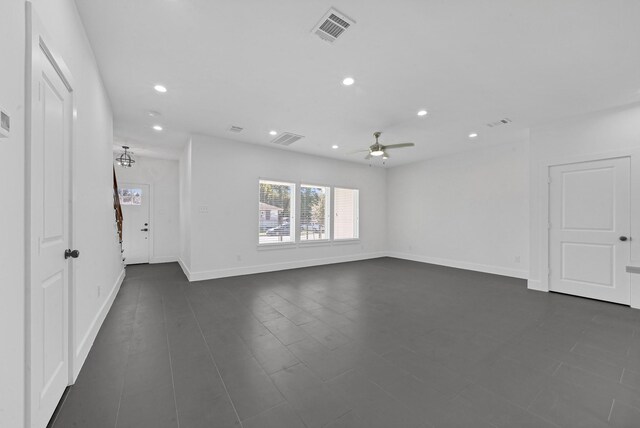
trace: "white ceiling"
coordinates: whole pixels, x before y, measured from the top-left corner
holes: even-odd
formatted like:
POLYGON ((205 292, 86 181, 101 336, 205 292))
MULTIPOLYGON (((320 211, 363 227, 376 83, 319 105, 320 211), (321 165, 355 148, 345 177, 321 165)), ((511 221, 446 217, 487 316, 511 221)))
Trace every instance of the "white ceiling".
POLYGON ((348 155, 349 151, 365 148, 373 142, 372 131, 382 130, 381 143, 415 142, 417 147, 392 151, 388 167, 460 151, 527 138, 528 127, 563 117, 640 101, 640 0, 305 0, 76 0, 113 105, 115 133, 120 143, 167 151, 178 150, 192 132, 270 146, 269 130, 288 131, 307 137, 285 149, 361 162, 364 155, 348 155), (335 44, 328 44, 309 32, 331 5, 357 21, 335 44), (486 123, 509 117, 514 123, 497 128, 487 128, 486 123), (353 76, 357 83, 347 88, 340 83, 345 76, 353 76), (167 94, 158 94, 152 89, 158 82, 168 87, 167 94), (228 132, 230 125, 245 127, 241 135, 228 132), (159 123, 166 129, 161 132, 152 131, 151 125, 159 123), (466 137, 473 130, 481 135, 473 142, 466 137), (163 113, 160 118, 148 117, 149 109, 163 113), (430 112, 426 117, 415 116, 422 107, 430 112))

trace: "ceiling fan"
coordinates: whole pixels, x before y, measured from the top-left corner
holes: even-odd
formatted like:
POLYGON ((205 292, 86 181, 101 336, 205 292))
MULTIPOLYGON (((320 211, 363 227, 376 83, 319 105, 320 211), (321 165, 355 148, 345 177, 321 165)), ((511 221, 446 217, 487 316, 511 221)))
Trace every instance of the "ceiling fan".
POLYGON ((398 144, 386 145, 380 144, 378 140, 382 132, 378 131, 373 133, 373 135, 375 138, 375 143, 365 150, 359 150, 351 153, 369 152, 365 158, 366 160, 370 159, 373 157, 382 157, 382 159, 387 159, 390 157, 387 150, 392 149, 408 147, 412 147, 416 145, 413 143, 402 143, 398 144))

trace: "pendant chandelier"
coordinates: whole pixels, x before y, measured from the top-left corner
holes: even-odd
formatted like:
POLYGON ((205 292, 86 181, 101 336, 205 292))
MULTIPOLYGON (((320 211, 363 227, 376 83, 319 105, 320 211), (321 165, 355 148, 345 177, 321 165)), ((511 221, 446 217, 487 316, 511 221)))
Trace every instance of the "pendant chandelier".
POLYGON ((123 150, 125 151, 116 158, 116 163, 121 166, 124 167, 132 167, 135 162, 135 161, 131 155, 133 154, 132 152, 128 152, 129 147, 127 146, 122 146, 123 150))

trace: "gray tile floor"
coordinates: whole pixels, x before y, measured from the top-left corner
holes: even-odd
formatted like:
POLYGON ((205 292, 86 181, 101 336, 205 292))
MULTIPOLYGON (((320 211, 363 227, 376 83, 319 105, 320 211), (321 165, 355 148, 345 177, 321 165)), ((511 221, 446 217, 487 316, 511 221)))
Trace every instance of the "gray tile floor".
POLYGON ((177 264, 132 266, 79 377, 62 406, 54 427, 112 428, 213 427, 276 428, 299 427, 640 427, 640 311, 626 307, 563 295, 528 291, 522 280, 388 258, 223 279, 188 284, 177 264))

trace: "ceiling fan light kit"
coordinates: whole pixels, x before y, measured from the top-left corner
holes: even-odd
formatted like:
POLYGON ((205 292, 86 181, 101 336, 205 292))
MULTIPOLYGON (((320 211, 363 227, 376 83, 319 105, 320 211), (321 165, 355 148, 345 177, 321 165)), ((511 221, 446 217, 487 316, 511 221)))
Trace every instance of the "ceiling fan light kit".
POLYGON ((381 134, 380 130, 373 133, 373 135, 375 138, 375 143, 369 147, 368 152, 369 152, 365 158, 365 160, 369 160, 372 157, 382 157, 383 160, 386 160, 390 157, 386 150, 397 148, 412 147, 416 145, 413 143, 403 143, 390 145, 386 145, 380 144, 378 140, 381 134))

